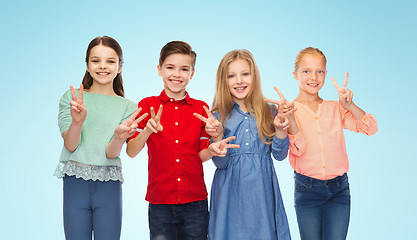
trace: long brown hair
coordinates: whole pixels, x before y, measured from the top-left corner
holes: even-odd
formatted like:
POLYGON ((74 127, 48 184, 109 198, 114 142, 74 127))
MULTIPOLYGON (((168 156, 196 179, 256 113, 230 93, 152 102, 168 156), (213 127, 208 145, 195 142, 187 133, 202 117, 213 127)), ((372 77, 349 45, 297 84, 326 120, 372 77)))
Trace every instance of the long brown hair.
POLYGON ((264 96, 262 92, 260 75, 259 70, 252 54, 247 49, 242 49, 240 50, 234 50, 227 53, 220 62, 217 72, 216 79, 216 89, 212 107, 212 111, 219 113, 221 118, 220 122, 223 124, 230 116, 233 106, 233 100, 227 82, 228 68, 231 62, 240 59, 247 61, 251 69, 252 83, 252 87, 245 100, 245 104, 248 111, 256 120, 258 135, 263 142, 270 145, 272 139, 275 134, 275 130, 273 126, 273 118, 270 105, 264 101, 264 96))
MULTIPOLYGON (((123 55, 122 50, 120 46, 116 40, 112 38, 107 36, 102 36, 104 37, 97 37, 92 40, 89 44, 86 52, 86 56, 85 60, 87 64, 89 63, 89 59, 90 53, 92 48, 98 45, 101 45, 112 48, 117 54, 119 59, 119 67, 121 67, 123 63, 123 55)), ((116 75, 113 81, 113 89, 116 94, 122 97, 124 97, 124 93, 123 82, 121 72, 116 75)), ((84 89, 88 89, 92 86, 93 82, 93 79, 87 70, 82 81, 82 83, 84 87, 84 89)))

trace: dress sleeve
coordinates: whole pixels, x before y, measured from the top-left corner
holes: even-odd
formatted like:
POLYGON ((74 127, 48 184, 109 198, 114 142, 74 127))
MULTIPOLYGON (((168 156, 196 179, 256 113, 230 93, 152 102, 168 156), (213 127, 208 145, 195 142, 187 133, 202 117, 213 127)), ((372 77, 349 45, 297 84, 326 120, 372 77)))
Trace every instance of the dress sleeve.
POLYGON ((356 120, 350 112, 345 109, 343 109, 342 111, 341 109, 342 115, 342 120, 343 128, 356 132, 359 132, 364 134, 370 136, 376 133, 378 129, 376 118, 372 115, 368 113, 365 113, 364 117, 362 119, 356 120))
POLYGON ((299 156, 303 155, 306 149, 306 142, 303 135, 300 130, 294 135, 289 135, 289 143, 290 141, 289 149, 292 155, 299 156))
POLYGON ((288 135, 286 138, 282 139, 280 139, 275 136, 273 137, 272 146, 272 154, 275 159, 279 161, 280 161, 284 160, 287 156, 289 147, 289 140, 288 135))
POLYGON ((71 124, 72 120, 70 109, 70 100, 71 102, 70 95, 70 91, 67 91, 61 98, 59 104, 58 123, 61 135, 62 136, 64 132, 66 132, 71 124))

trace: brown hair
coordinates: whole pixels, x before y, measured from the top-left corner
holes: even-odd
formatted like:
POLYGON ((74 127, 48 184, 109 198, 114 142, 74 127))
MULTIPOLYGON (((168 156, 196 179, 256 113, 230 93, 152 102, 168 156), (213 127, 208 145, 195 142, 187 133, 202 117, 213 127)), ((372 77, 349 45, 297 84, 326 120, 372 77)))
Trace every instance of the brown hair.
POLYGON ((181 41, 172 41, 168 43, 161 49, 159 61, 159 66, 163 67, 162 66, 162 65, 165 60, 169 55, 178 53, 181 54, 189 55, 192 59, 192 67, 194 70, 196 59, 196 54, 188 43, 181 41))
MULTIPOLYGON (((117 54, 119 59, 119 66, 121 67, 123 63, 123 55, 122 50, 120 46, 116 40, 112 38, 107 36, 102 36, 104 37, 97 37, 92 40, 89 44, 86 52, 86 56, 85 60, 87 64, 89 63, 89 59, 90 53, 92 48, 96 46, 101 45, 112 48, 117 54)), ((113 89, 116 94, 122 97, 124 97, 124 93, 122 76, 119 72, 114 79, 113 82, 113 89)), ((93 84, 93 80, 91 76, 87 70, 82 81, 82 85, 83 84, 85 89, 89 89, 92 85, 93 84)))
POLYGON ((250 72, 252 79, 252 87, 245 100, 245 104, 248 111, 256 120, 258 135, 263 142, 267 144, 271 144, 271 140, 275 134, 275 130, 273 126, 273 117, 271 113, 271 106, 264 101, 264 96, 262 92, 260 74, 256 63, 252 54, 247 49, 242 49, 240 50, 234 50, 227 53, 220 62, 217 72, 216 79, 216 89, 212 107, 212 111, 219 113, 221 118, 220 121, 223 124, 230 116, 233 106, 233 100, 227 82, 228 68, 231 62, 240 59, 247 61, 250 67, 250 72))
POLYGON ((317 48, 309 47, 308 47, 299 51, 299 52, 296 56, 294 63, 294 67, 295 71, 297 71, 299 67, 299 65, 301 61, 303 56, 307 54, 320 56, 323 58, 325 66, 327 62, 327 61, 325 56, 323 52, 317 48))

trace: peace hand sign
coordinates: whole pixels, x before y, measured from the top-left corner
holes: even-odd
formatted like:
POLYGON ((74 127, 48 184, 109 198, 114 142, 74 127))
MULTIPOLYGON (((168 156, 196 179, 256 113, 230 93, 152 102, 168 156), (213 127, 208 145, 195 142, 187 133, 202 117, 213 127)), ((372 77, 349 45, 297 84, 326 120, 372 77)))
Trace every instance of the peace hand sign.
POLYGON ((345 109, 349 107, 349 106, 352 102, 353 96, 353 92, 346 88, 348 80, 349 72, 347 72, 345 76, 343 87, 340 87, 335 80, 334 77, 331 77, 331 79, 338 92, 339 96, 339 101, 340 103, 345 109))
POLYGON ((270 99, 265 98, 264 101, 279 105, 278 106, 278 114, 275 116, 274 121, 274 125, 276 129, 279 128, 283 130, 284 130, 288 129, 289 125, 289 118, 293 118, 295 114, 293 114, 296 110, 293 103, 285 99, 285 98, 281 92, 277 87, 273 87, 278 94, 280 98, 280 101, 278 101, 270 99))
POLYGON ((195 113, 193 115, 198 118, 202 121, 206 123, 205 129, 206 131, 214 140, 220 138, 218 137, 222 137, 223 131, 223 127, 221 123, 216 119, 206 106, 203 106, 204 109, 207 114, 208 118, 206 118, 199 114, 195 113))
POLYGON ((234 144, 228 144, 228 142, 235 139, 237 137, 233 136, 232 136, 218 142, 213 143, 209 145, 208 149, 210 153, 214 156, 223 157, 225 157, 227 153, 227 149, 230 148, 240 148, 240 145, 234 144))
POLYGON ((151 116, 151 117, 148 121, 146 126, 144 130, 146 130, 156 133, 160 131, 163 131, 163 127, 160 122, 162 113, 163 107, 164 106, 160 105, 159 109, 156 115, 153 107, 150 108, 151 116))
POLYGON ((87 110, 85 105, 83 101, 83 95, 84 89, 83 84, 80 84, 80 86, 78 100, 76 95, 75 90, 72 85, 70 85, 70 89, 72 98, 72 101, 70 101, 71 111, 71 115, 73 122, 78 123, 82 123, 85 121, 87 114, 87 110))
POLYGON ((142 108, 138 108, 129 118, 115 128, 115 130, 114 135, 120 139, 126 139, 132 136, 135 132, 139 122, 143 120, 147 115, 148 117, 148 113, 146 113, 141 116, 135 120, 135 119, 139 114, 141 112, 142 108))

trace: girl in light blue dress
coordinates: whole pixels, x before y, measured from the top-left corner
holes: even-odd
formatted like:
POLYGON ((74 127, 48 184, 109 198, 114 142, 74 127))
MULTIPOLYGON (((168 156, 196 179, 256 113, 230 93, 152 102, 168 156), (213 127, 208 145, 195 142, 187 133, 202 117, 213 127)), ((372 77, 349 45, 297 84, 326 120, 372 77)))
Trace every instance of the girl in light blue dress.
POLYGON ((213 157, 213 162, 217 168, 213 179, 210 202, 209 239, 215 240, 248 239, 273 239, 284 240, 291 239, 287 219, 271 154, 278 160, 286 159, 289 143, 286 130, 289 126, 289 122, 282 109, 284 104, 280 104, 278 109, 265 102, 262 94, 259 70, 251 53, 246 50, 234 50, 224 56, 218 68, 216 80, 216 90, 212 110, 214 114, 210 114, 206 120, 206 130, 212 137, 212 141, 218 142, 225 138, 235 136, 236 140, 229 142, 240 146, 240 148, 229 148, 223 157, 213 157))

